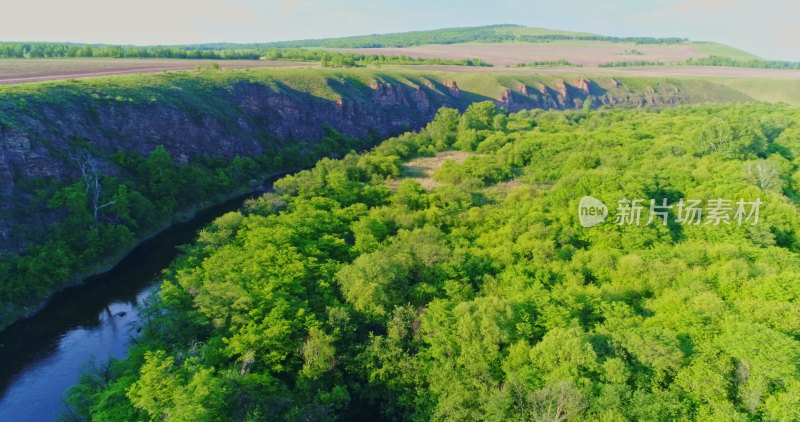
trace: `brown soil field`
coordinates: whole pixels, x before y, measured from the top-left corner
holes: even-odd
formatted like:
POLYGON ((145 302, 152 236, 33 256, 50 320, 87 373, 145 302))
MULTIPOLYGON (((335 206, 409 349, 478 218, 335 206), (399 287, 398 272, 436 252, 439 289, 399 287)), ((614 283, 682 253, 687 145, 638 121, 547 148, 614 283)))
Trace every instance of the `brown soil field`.
POLYGON ((69 59, 0 59, 0 84, 5 84, 103 76, 139 73, 151 73, 163 71, 170 71, 194 69, 199 66, 206 66, 214 62, 218 63, 222 68, 240 68, 300 66, 310 66, 306 63, 279 61, 245 60, 226 60, 160 59, 69 59))
POLYGON ((690 44, 658 45, 637 45, 633 43, 616 43, 596 42, 592 44, 582 43, 554 43, 537 44, 466 44, 436 45, 402 48, 375 48, 337 49, 340 51, 364 54, 403 55, 422 58, 463 59, 474 58, 481 59, 496 66, 514 65, 539 61, 551 61, 566 60, 575 64, 587 66, 594 66, 605 63, 623 61, 644 61, 677 62, 692 58, 706 57, 708 55, 695 51, 690 44))

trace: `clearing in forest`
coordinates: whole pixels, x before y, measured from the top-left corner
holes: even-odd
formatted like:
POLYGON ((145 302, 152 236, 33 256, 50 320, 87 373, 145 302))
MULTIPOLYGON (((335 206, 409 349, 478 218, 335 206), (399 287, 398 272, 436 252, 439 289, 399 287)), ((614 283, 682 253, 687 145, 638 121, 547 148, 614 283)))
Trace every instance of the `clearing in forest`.
MULTIPOLYGON (((440 168, 445 161, 452 160, 461 163, 466 159, 475 153, 460 151, 446 151, 438 153, 432 157, 422 157, 403 163, 401 177, 411 179, 417 181, 425 189, 429 191, 442 184, 433 179, 433 173, 440 168)), ((399 184, 400 180, 395 180, 391 187, 395 188, 399 184)))

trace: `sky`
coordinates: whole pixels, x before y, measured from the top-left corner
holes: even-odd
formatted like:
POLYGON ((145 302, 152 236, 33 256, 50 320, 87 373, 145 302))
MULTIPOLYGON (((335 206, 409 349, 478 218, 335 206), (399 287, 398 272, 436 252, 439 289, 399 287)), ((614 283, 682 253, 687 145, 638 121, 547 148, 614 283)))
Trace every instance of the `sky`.
POLYGON ((409 0, 388 2, 376 0, 71 0, 9 0, 0 11, 0 41, 57 41, 143 45, 221 42, 260 42, 382 33, 507 23, 618 36, 686 37, 692 40, 721 42, 768 59, 800 61, 800 2, 793 0, 503 0, 487 1, 463 0, 409 0))

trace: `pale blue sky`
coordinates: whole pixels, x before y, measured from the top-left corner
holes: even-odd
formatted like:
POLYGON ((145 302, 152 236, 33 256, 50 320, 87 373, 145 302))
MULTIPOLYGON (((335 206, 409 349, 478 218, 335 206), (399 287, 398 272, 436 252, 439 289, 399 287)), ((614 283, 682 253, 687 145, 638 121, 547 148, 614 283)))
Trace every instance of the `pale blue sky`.
POLYGON ((726 43, 766 58, 800 61, 800 2, 793 0, 561 0, 432 1, 410 0, 394 2, 355 0, 24 0, 6 2, 0 15, 0 40, 22 40, 96 42, 127 44, 168 44, 214 42, 255 42, 407 31, 447 27, 510 23, 546 28, 572 30, 619 36, 675 36, 726 43))

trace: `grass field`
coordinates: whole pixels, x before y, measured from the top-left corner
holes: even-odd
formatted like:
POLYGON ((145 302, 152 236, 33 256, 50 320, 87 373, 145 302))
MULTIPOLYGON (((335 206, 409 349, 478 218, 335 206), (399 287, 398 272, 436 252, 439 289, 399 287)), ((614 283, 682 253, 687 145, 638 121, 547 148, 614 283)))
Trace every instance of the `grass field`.
MULTIPOLYGON (((615 78, 644 78, 649 81, 672 77, 685 85, 701 84, 693 93, 700 102, 704 99, 730 98, 730 89, 740 93, 742 97, 771 102, 781 101, 800 106, 800 71, 792 70, 689 66, 652 66, 603 68, 592 66, 512 67, 420 66, 388 66, 351 69, 322 69, 315 63, 279 62, 244 60, 217 61, 222 68, 242 73, 242 77, 262 79, 271 84, 272 77, 295 89, 328 99, 335 99, 339 95, 330 87, 331 78, 367 85, 388 75, 395 81, 410 85, 424 84, 425 79, 437 81, 456 81, 462 90, 486 98, 500 99, 508 90, 517 91, 523 83, 532 87, 541 84, 552 86, 564 81, 587 78, 599 81, 615 78)), ((206 67, 214 60, 156 59, 2 59, 0 63, 0 84, 71 79, 84 88, 117 86, 121 88, 159 83, 158 73, 164 70, 173 72, 192 71, 199 66, 206 67)), ((625 60, 630 59, 645 60, 657 56, 664 60, 669 57, 677 61, 699 54, 692 49, 695 44, 645 45, 599 41, 579 41, 572 40, 538 44, 508 43, 491 45, 471 44, 424 46, 405 49, 378 49, 383 50, 413 50, 432 55, 473 56, 470 52, 503 61, 515 56, 523 61, 556 59, 566 53, 582 57, 583 63, 595 63, 603 59, 625 60), (616 54, 637 50, 641 55, 616 54), (543 57, 544 52, 552 55, 543 57)), ((227 83, 230 72, 206 72, 202 83, 227 83)), ((711 43, 703 43, 708 52, 721 53, 727 47, 711 43)), ((35 91, 38 84, 26 84, 24 91, 35 91)))
POLYGON ((762 58, 749 53, 726 45, 710 42, 692 42, 691 44, 694 50, 710 57, 711 55, 729 57, 734 59, 745 60, 760 59, 762 58))
POLYGON ((800 78, 787 79, 765 78, 714 78, 714 81, 742 92, 755 99, 768 102, 784 102, 791 105, 800 106, 800 78))
MULTIPOLYGON (((531 68, 484 68, 457 66, 390 66, 340 69, 324 68, 315 65, 271 66, 266 62, 264 67, 241 68, 216 71, 172 71, 165 75, 155 72, 123 70, 121 75, 82 78, 62 77, 72 81, 68 84, 48 80, 32 83, 0 85, 0 94, 25 95, 38 95, 44 87, 73 88, 113 96, 120 95, 126 98, 136 92, 135 87, 171 86, 173 79, 202 85, 213 84, 224 87, 242 78, 274 84, 309 93, 317 97, 334 100, 341 97, 336 88, 344 82, 352 86, 369 86, 377 82, 398 83, 414 86, 423 86, 432 81, 440 85, 454 80, 465 95, 500 100, 507 91, 519 92, 522 85, 533 88, 544 85, 554 87, 583 78, 591 79, 604 90, 624 96, 614 85, 613 80, 656 86, 666 81, 681 89, 682 94, 691 95, 690 102, 746 101, 751 99, 773 102, 782 101, 800 106, 800 71, 738 68, 667 66, 631 68, 561 67, 531 68), (190 77, 197 72, 199 78, 190 77)), ((43 63, 66 63, 76 67, 99 63, 92 60, 48 60, 43 63)), ((170 102, 169 95, 156 100, 170 102)))

